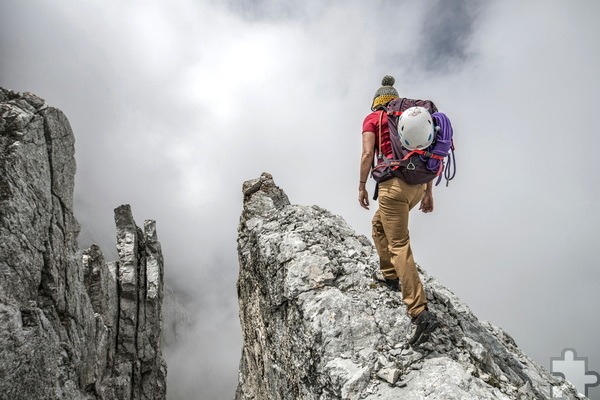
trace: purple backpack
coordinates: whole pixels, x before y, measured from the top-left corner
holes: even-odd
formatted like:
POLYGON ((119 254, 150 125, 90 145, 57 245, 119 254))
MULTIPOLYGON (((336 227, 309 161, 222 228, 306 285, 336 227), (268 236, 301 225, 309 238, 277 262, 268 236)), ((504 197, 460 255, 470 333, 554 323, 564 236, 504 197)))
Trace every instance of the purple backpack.
POLYGON ((433 102, 428 100, 416 100, 404 98, 398 98, 393 100, 381 111, 379 129, 379 147, 377 157, 377 161, 372 170, 372 176, 379 183, 396 176, 410 184, 420 184, 429 182, 438 177, 436 185, 441 181, 443 171, 446 179, 446 186, 455 175, 456 169, 454 158, 453 133, 450 121, 445 114, 438 112, 437 108, 433 102), (397 128, 398 120, 403 111, 413 106, 418 106, 426 108, 432 116, 435 127, 436 137, 429 147, 422 150, 409 150, 402 146, 397 128), (381 124, 384 112, 387 113, 390 139, 392 145, 393 155, 392 159, 385 156, 381 151, 381 124), (444 160, 448 156, 448 161, 445 166, 444 160))

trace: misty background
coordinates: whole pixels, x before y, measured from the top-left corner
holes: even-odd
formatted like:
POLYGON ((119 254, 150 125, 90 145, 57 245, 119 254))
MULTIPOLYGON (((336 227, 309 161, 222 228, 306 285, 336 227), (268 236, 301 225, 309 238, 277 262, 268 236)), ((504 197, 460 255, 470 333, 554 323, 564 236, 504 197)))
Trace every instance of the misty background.
MULTIPOLYGON (((268 171, 294 204, 318 205, 344 217, 359 233, 370 237, 370 222, 376 203, 367 212, 358 206, 357 193, 362 121, 385 74, 394 75, 400 96, 433 100, 454 125, 458 174, 447 189, 443 184, 434 189, 435 213, 425 215, 415 210, 411 217, 412 244, 417 262, 470 306, 475 315, 505 329, 528 355, 545 367, 568 346, 589 359, 588 370, 600 371, 600 272, 597 254, 600 235, 598 156, 600 142, 595 115, 600 106, 598 67, 600 59, 600 2, 594 1, 369 1, 197 0, 151 1, 0 0, 0 86, 20 92, 31 91, 66 113, 76 136, 75 214, 82 226, 81 248, 98 242, 106 254, 114 254, 113 208, 129 202, 138 223, 155 218, 163 249, 166 279, 182 297, 196 321, 190 340, 164 352, 168 363, 168 394, 171 399, 232 399, 235 392, 241 345, 236 286, 238 268, 236 242, 237 226, 242 204, 241 183, 268 171)), ((589 390, 590 398, 600 399, 599 387, 589 390)))

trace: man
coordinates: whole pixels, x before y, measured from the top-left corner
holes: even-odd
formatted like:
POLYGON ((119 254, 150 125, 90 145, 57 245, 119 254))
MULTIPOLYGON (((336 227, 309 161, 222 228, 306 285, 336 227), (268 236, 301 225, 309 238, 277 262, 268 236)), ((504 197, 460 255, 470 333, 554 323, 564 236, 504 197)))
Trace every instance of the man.
MULTIPOLYGON (((430 333, 438 327, 439 323, 433 313, 427 309, 427 298, 414 261, 410 245, 408 223, 410 210, 420 203, 419 209, 426 213, 432 212, 434 207, 431 181, 425 184, 409 185, 400 178, 395 176, 378 184, 379 207, 372 220, 372 234, 380 259, 380 270, 383 277, 379 279, 393 290, 398 290, 398 283, 409 315, 416 329, 409 341, 409 345, 417 345, 428 339, 430 333)), ((382 87, 376 91, 371 108, 372 112, 364 119, 362 137, 362 155, 360 165, 359 194, 358 201, 363 208, 369 209, 369 196, 365 186, 373 163, 375 152, 381 152, 391 160, 393 156, 386 113, 383 109, 389 102, 399 96, 393 85, 396 81, 390 76, 385 76, 382 81, 382 87)))

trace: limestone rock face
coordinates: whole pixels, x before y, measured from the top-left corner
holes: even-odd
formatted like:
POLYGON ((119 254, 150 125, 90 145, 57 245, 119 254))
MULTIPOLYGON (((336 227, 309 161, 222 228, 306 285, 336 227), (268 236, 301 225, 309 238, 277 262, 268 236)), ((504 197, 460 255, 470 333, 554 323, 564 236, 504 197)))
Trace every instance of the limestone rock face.
POLYGON ((67 119, 60 110, 47 106, 43 100, 30 93, 20 94, 0 89, 0 399, 164 399, 166 366, 160 350, 163 262, 154 221, 146 221, 144 233, 135 225, 129 206, 121 206, 115 212, 118 235, 119 261, 107 263, 96 245, 81 253, 77 247, 78 224, 73 215, 73 194, 75 170, 74 137, 67 119))
POLYGON ((431 309, 444 324, 434 333, 431 341, 418 348, 403 349, 411 323, 399 294, 373 282, 371 272, 379 267, 376 251, 367 238, 356 234, 342 218, 318 207, 291 205, 285 193, 277 187, 268 173, 259 178, 243 184, 244 206, 239 225, 238 246, 240 264, 238 290, 243 343, 236 400, 275 399, 534 399, 552 398, 556 392, 569 399, 581 398, 570 384, 551 376, 549 372, 526 356, 507 333, 492 324, 478 320, 454 294, 420 269, 431 309))

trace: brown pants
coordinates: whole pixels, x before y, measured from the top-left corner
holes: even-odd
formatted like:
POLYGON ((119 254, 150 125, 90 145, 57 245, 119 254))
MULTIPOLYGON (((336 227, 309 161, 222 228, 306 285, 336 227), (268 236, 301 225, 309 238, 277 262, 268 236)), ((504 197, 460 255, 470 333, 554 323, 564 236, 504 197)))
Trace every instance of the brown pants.
POLYGON ((413 318, 426 308, 427 301, 423 286, 416 268, 410 244, 408 225, 409 219, 409 211, 420 202, 424 194, 426 184, 410 185, 395 177, 379 184, 379 207, 372 220, 372 234, 380 259, 380 268, 385 278, 390 279, 399 278, 404 303, 406 304, 408 314, 413 318))

